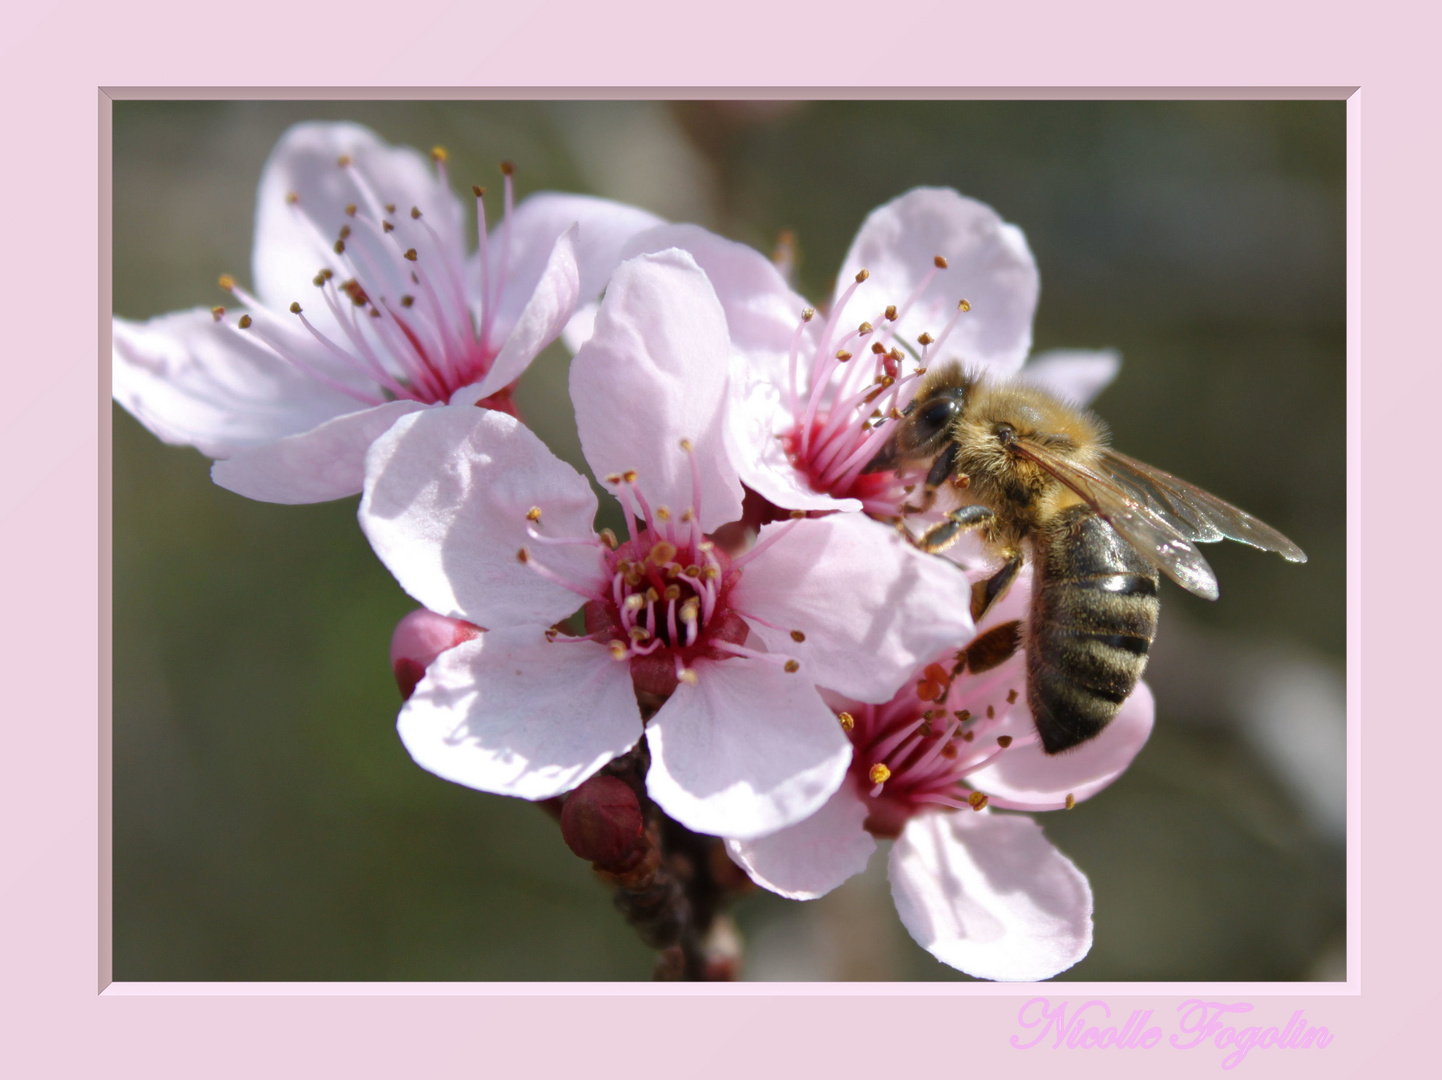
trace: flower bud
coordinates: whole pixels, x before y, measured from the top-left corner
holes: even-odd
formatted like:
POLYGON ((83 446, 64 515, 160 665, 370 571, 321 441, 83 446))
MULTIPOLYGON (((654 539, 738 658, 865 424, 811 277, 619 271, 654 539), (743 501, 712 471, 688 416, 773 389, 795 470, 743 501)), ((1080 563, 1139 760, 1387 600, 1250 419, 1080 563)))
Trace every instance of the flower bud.
POLYGON ((450 618, 423 608, 413 611, 400 620, 393 634, 390 647, 390 660, 393 672, 404 701, 408 699, 425 674, 427 667, 442 652, 478 636, 482 629, 466 621, 450 618))
POLYGON ((643 832, 644 820, 638 798, 632 788, 622 780, 608 775, 596 775, 584 782, 567 797, 561 816, 562 835, 567 845, 576 855, 593 863, 600 869, 617 869, 634 853, 643 832))

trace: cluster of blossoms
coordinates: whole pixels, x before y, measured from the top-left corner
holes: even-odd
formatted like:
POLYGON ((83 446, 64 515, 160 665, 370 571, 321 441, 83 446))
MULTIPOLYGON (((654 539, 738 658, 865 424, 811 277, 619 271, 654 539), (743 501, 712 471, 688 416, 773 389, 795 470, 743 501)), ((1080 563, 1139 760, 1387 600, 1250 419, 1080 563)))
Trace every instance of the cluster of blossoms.
POLYGON ((477 187, 478 250, 467 255, 462 206, 449 189, 445 155, 390 147, 356 125, 308 124, 291 129, 273 152, 260 186, 252 295, 228 277, 221 282, 240 305, 114 324, 115 398, 160 437, 210 454, 215 482, 251 498, 302 503, 361 493, 359 522, 377 554, 421 608, 396 628, 391 659, 407 698, 397 726, 409 753, 430 772, 475 789, 538 801, 563 796, 644 743, 644 794, 674 823, 715 838, 756 884, 797 900, 819 897, 864 868, 880 839, 891 842, 890 873, 897 910, 913 937, 940 960, 985 979, 1045 979, 1077 962, 1091 946, 1091 894, 1085 878, 1020 811, 1070 808, 1125 770, 1151 729, 1152 701, 1143 685, 1101 737, 1059 758, 1042 754, 1024 699, 1024 661, 1015 630, 1029 599, 1025 576, 977 627, 969 615, 972 578, 984 572, 978 552, 961 544, 952 560, 921 553, 889 523, 919 477, 867 471, 930 357, 955 357, 997 376, 1038 379, 1072 400, 1086 401, 1116 370, 1111 354, 1056 354, 1027 361, 1039 278, 1022 234, 987 207, 947 189, 916 189, 871 213, 844 260, 836 296, 818 310, 794 292, 777 266, 749 247, 606 200, 549 193, 514 202, 506 166, 501 225, 489 232, 477 187), (589 480, 553 455, 518 416, 510 392, 530 362, 558 337, 574 351, 569 387, 586 462, 623 511, 625 535, 595 526, 599 500, 589 480))

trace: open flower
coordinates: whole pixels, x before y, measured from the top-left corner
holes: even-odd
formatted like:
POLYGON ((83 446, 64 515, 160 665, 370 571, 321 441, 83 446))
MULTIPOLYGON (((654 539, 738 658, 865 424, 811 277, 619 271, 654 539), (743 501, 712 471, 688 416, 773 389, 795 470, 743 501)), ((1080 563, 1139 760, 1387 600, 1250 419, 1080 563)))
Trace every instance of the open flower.
POLYGON ((1025 702, 1025 657, 1016 649, 1018 624, 1029 604, 1029 574, 988 615, 967 647, 924 666, 894 698, 882 705, 831 699, 854 745, 848 780, 813 818, 760 839, 727 841, 730 853, 758 884, 793 899, 810 899, 823 895, 866 866, 880 838, 893 838, 888 870, 898 915, 915 940, 941 961, 979 978, 1018 981, 1048 978, 1078 962, 1090 949, 1092 898, 1086 877, 1046 840, 1034 820, 994 810, 1067 810, 1106 787, 1126 769, 1151 732, 1154 708, 1149 689, 1140 683, 1102 734, 1065 755, 1044 754, 1025 702))
MULTIPOLYGON (((1038 272, 1021 230, 1003 221, 992 208, 949 189, 917 188, 874 210, 863 223, 842 265, 835 295, 820 315, 791 289, 775 265, 755 250, 690 225, 663 225, 639 234, 626 245, 625 255, 674 247, 688 251, 707 274, 724 309, 735 371, 730 391, 734 401, 728 434, 743 482, 778 508, 809 510, 865 510, 879 516, 891 516, 905 499, 904 485, 918 478, 863 471, 888 436, 886 420, 908 404, 921 368, 931 358, 960 358, 968 367, 1001 378, 1034 378, 1069 400, 1084 403, 1114 375, 1115 353, 1074 351, 1044 354, 1026 365, 1039 286, 1038 272)), ((664 306, 670 319, 689 319, 684 297, 673 297, 664 306)))
POLYGON ((669 251, 625 262, 610 282, 591 337, 572 363, 572 394, 585 455, 627 510, 628 538, 594 532, 595 497, 586 481, 511 417, 490 410, 430 410, 401 418, 371 449, 359 519, 374 548, 407 591, 434 613, 486 628, 480 636, 440 653, 401 712, 398 730, 415 761, 443 777, 481 790, 538 800, 567 792, 645 735, 651 752, 648 792, 668 815, 697 832, 757 837, 806 818, 825 803, 844 778, 853 750, 817 685, 862 701, 886 702, 920 661, 971 635, 968 580, 955 566, 919 553, 886 527, 855 514, 772 523, 748 552, 729 555, 710 535, 741 512, 741 483, 724 447, 728 374, 724 315, 704 274, 686 253, 669 251), (685 324, 664 319, 664 299, 686 295, 697 315, 685 324), (584 605, 586 636, 566 636, 556 624, 584 605), (654 712, 644 724, 639 695, 654 712))
POLYGON ((503 169, 505 218, 494 234, 487 233, 481 188, 474 188, 480 250, 468 256, 463 206, 449 188, 444 150, 433 151, 430 162, 413 149, 387 146, 363 126, 341 123, 304 123, 289 129, 274 149, 261 176, 253 264, 254 296, 228 275, 220 283, 234 298, 224 307, 176 312, 139 323, 117 318, 113 324, 114 397, 166 442, 192 445, 218 460, 211 473, 218 484, 252 498, 285 503, 324 501, 360 491, 366 448, 402 414, 449 402, 512 411, 511 388, 536 355, 560 333, 580 300, 598 296, 626 238, 660 221, 644 211, 600 199, 548 193, 534 195, 513 208, 509 165, 503 169))

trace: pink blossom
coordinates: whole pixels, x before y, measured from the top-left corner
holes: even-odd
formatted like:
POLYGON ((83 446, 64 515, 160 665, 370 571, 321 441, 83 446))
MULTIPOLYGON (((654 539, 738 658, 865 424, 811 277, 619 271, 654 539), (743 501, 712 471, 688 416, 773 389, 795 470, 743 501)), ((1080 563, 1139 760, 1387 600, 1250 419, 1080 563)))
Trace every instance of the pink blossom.
MULTIPOLYGON (((905 499, 904 485, 918 478, 863 471, 886 439, 888 425, 880 422, 908 404, 921 366, 933 357, 960 358, 970 367, 1001 377, 1035 378, 1063 397, 1084 404, 1113 376, 1118 362, 1114 353, 1072 350, 1041 355, 1025 366, 1039 286, 1037 269, 1020 228, 1004 222, 990 207, 948 189, 918 188, 874 210, 863 224, 845 258, 832 301, 819 314, 791 289, 776 266, 755 250, 690 225, 663 225, 637 235, 625 248, 626 255, 676 246, 689 252, 706 273, 725 312, 733 372, 728 436, 742 481, 775 506, 808 510, 859 510, 889 517, 905 499)), ((690 318, 682 297, 665 308, 671 319, 690 318)))
POLYGON ((549 193, 535 194, 514 208, 509 166, 502 187, 506 215, 496 234, 487 234, 481 189, 475 190, 479 251, 467 255, 464 207, 450 189, 443 150, 427 159, 411 148, 387 146, 363 126, 341 123, 304 123, 291 128, 272 151, 259 184, 253 268, 254 295, 226 276, 227 306, 170 313, 143 323, 114 319, 114 398, 164 441, 194 446, 215 459, 215 482, 248 497, 283 503, 323 501, 360 491, 367 446, 402 414, 448 403, 512 411, 511 388, 535 356, 561 332, 580 300, 598 296, 626 238, 660 221, 651 214, 605 200, 549 193))
MULTIPOLYGON (((1086 877, 1045 839, 1039 826, 1029 818, 994 810, 1065 810, 1101 791, 1126 769, 1151 732, 1154 708, 1149 688, 1140 683, 1110 725, 1098 737, 1064 755, 1043 753, 1025 699, 1025 656, 1021 653, 978 673, 951 651, 925 667, 891 700, 881 705, 830 699, 846 725, 854 750, 847 781, 814 817, 760 839, 727 841, 732 857, 762 886, 794 899, 817 898, 865 868, 880 839, 894 839, 888 860, 893 897, 902 922, 918 943, 943 962, 980 978, 1019 981, 1049 978, 1080 960, 1090 949, 1092 898, 1086 877)), ((1028 572, 978 627, 979 636, 1027 615, 1030 587, 1028 572)))
POLYGON ((482 790, 540 800, 571 789, 645 735, 651 755, 647 791, 668 815, 697 832, 758 837, 806 818, 824 804, 844 779, 853 748, 817 686, 868 702, 886 702, 922 660, 971 635, 965 574, 908 546, 894 530, 854 514, 766 525, 751 550, 729 555, 711 534, 740 515, 742 483, 725 447, 729 371, 725 316, 705 275, 687 253, 671 250, 624 262, 610 282, 590 338, 572 363, 572 394, 586 460, 623 504, 630 532, 624 539, 593 531, 597 501, 586 481, 511 417, 488 410, 426 410, 402 418, 371 448, 360 518, 372 545, 406 590, 433 612, 488 628, 483 635, 440 654, 400 714, 398 729, 414 760, 440 776, 482 790), (556 625, 584 605, 586 636, 568 636, 556 625), (680 299, 691 318, 672 320, 667 309, 680 299), (644 724, 638 694, 654 712, 644 724))

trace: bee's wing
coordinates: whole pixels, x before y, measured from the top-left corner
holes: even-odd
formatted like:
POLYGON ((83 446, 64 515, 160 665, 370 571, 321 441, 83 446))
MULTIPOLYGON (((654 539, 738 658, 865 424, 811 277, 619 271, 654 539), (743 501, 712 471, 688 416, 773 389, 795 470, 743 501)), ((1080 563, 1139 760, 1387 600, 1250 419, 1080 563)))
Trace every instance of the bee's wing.
POLYGON ((1149 500, 1119 483, 1113 478, 1028 440, 1011 442, 1012 448, 1045 469, 1087 503, 1145 558, 1183 588, 1206 599, 1217 599, 1218 591, 1215 575, 1192 541, 1195 528, 1149 505, 1149 500))
POLYGON ((1200 542, 1210 542, 1228 538, 1265 550, 1277 552, 1291 562, 1306 562, 1306 556, 1302 550, 1279 532, 1238 508, 1181 479, 1110 449, 1102 450, 1101 464, 1115 482, 1142 498, 1150 509, 1166 519, 1183 523, 1190 528, 1189 539, 1200 542))

